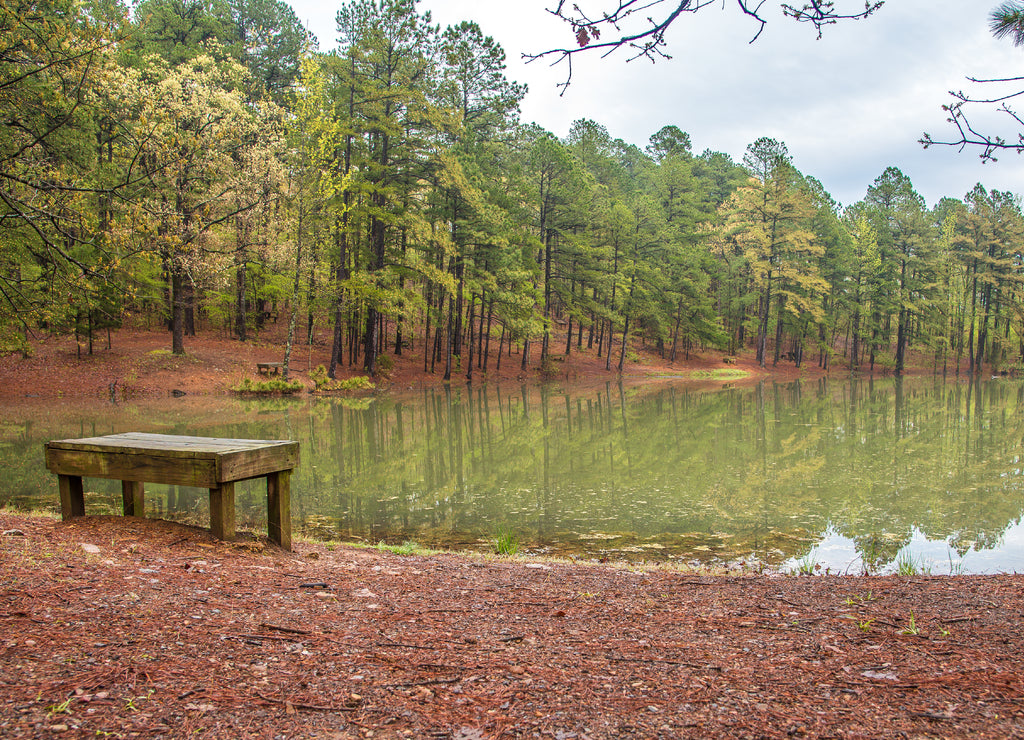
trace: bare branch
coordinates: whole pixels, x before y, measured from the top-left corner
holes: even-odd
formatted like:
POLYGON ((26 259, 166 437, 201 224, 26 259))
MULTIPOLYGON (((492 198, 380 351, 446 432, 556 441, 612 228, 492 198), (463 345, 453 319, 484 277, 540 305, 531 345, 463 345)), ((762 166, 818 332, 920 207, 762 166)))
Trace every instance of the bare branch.
MULTIPOLYGON (((653 61, 672 58, 667 52, 666 31, 685 13, 697 13, 715 0, 615 0, 615 7, 597 14, 587 12, 577 4, 567 7, 567 0, 558 0, 557 5, 547 11, 570 26, 575 42, 575 46, 566 46, 535 53, 524 53, 522 57, 529 62, 549 57, 552 66, 565 62, 567 69, 566 80, 558 85, 564 95, 572 80, 574 55, 595 51, 603 58, 620 49, 631 51, 628 62, 642 57, 653 61), (602 41, 602 36, 610 32, 612 37, 602 41), (661 15, 653 14, 660 8, 661 15)), ((834 0, 812 0, 799 7, 783 3, 783 14, 799 22, 809 23, 815 27, 820 38, 823 27, 840 21, 866 18, 884 5, 884 0, 864 0, 864 10, 846 13, 836 12, 834 0)), ((766 0, 736 0, 739 10, 758 24, 750 43, 758 39, 768 22, 761 12, 766 0)))
MULTIPOLYGON (((1016 87, 1007 93, 986 97, 975 97, 962 91, 949 91, 955 102, 942 107, 948 113, 947 120, 956 130, 956 134, 948 140, 936 140, 929 133, 924 133, 919 141, 925 148, 935 145, 956 147, 960 152, 969 147, 981 149, 979 156, 983 162, 997 162, 996 153, 1002 151, 1013 151, 1024 154, 1024 118, 1006 103, 1024 95, 1024 88, 1016 87), (1008 139, 996 134, 986 134, 976 128, 968 114, 969 105, 994 105, 999 103, 997 111, 1009 117, 1018 131, 1015 139, 1008 139)), ((981 84, 1024 83, 1024 77, 1010 77, 997 79, 967 78, 972 82, 981 84)))
POLYGON ((834 24, 841 20, 857 20, 865 18, 877 11, 884 4, 884 0, 864 0, 864 10, 854 13, 837 13, 834 7, 836 2, 827 0, 812 0, 800 8, 784 3, 782 7, 785 15, 797 21, 810 23, 816 28, 818 38, 822 38, 822 30, 824 26, 834 24))

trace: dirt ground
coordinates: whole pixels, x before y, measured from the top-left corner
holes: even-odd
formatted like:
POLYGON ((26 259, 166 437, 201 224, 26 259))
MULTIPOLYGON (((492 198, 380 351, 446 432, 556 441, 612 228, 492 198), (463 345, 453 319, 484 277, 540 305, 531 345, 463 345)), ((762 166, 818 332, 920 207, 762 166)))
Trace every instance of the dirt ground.
POLYGON ((947 577, 709 576, 655 569, 437 555, 429 558, 301 541, 290 554, 254 537, 223 544, 203 530, 166 522, 93 516, 65 522, 0 512, 0 732, 3 738, 452 738, 997 738, 1024 737, 1024 686, 1020 663, 1024 621, 1020 576, 947 577))

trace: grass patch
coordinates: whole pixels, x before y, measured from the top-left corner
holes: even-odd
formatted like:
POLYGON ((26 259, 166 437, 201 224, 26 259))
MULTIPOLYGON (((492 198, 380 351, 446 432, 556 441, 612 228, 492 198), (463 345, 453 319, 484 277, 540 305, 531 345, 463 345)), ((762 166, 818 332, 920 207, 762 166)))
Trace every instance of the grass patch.
POLYGON ((389 544, 383 541, 378 542, 375 547, 378 551, 387 552, 403 556, 428 556, 437 554, 441 551, 434 550, 421 546, 416 542, 411 540, 407 540, 399 544, 389 544))
POLYGON ((748 372, 744 370, 736 368, 721 368, 710 370, 696 370, 691 373, 690 377, 696 379, 729 380, 733 380, 745 378, 749 376, 748 372))
POLYGON ((492 548, 495 554, 505 556, 513 556, 519 553, 520 547, 518 539, 512 531, 506 528, 499 528, 492 542, 492 548))
POLYGON ((315 391, 319 392, 342 391, 371 391, 375 389, 374 383, 367 376, 355 376, 343 379, 332 379, 328 377, 326 368, 322 365, 318 365, 309 375, 310 379, 314 382, 315 391))
POLYGON ((915 636, 920 634, 920 628, 917 626, 914 611, 910 611, 909 623, 907 627, 901 631, 901 634, 915 636))
POLYGON ((62 519, 60 512, 49 509, 39 508, 19 508, 9 501, 0 506, 0 514, 4 514, 29 518, 36 518, 56 520, 62 519))
POLYGON ((282 379, 271 379, 263 381, 251 379, 247 377, 242 380, 238 385, 232 387, 231 390, 236 393, 247 394, 268 394, 266 395, 293 394, 304 389, 301 382, 297 381, 286 381, 282 379))
POLYGON ((909 551, 903 550, 898 555, 895 563, 896 569, 896 573, 901 576, 931 575, 931 568, 926 565, 923 557, 919 558, 915 558, 909 551))
POLYGON ((813 576, 821 569, 821 565, 816 560, 809 552, 798 561, 792 572, 798 575, 807 576, 813 576))

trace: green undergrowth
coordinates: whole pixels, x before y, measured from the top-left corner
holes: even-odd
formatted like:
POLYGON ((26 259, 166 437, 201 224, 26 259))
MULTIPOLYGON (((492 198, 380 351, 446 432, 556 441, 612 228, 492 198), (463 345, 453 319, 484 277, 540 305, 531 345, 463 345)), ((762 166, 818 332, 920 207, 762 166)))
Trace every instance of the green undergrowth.
POLYGON ((230 388, 234 393, 249 394, 285 395, 300 392, 304 387, 300 381, 287 381, 282 379, 256 380, 246 377, 238 384, 230 388))
POLYGON ((309 375, 315 386, 315 391, 320 392, 343 391, 371 391, 375 389, 374 383, 367 376, 355 376, 343 379, 332 379, 328 377, 326 368, 322 365, 318 365, 309 375))
POLYGON ((748 372, 744 370, 735 368, 721 368, 710 370, 695 370, 690 373, 690 377, 696 379, 729 380, 735 380, 745 378, 749 376, 748 372))
POLYGON ((25 509, 17 508, 8 503, 5 503, 0 506, 0 514, 33 518, 57 520, 61 519, 61 514, 50 509, 34 508, 25 509))
POLYGON ((424 547, 413 541, 407 540, 399 544, 389 544, 383 541, 378 542, 374 547, 377 551, 388 552, 404 556, 423 556, 427 557, 443 553, 442 551, 424 547))
POLYGON ((506 528, 499 528, 492 542, 492 546, 494 554, 510 557, 516 556, 520 550, 520 544, 515 534, 510 530, 506 528))

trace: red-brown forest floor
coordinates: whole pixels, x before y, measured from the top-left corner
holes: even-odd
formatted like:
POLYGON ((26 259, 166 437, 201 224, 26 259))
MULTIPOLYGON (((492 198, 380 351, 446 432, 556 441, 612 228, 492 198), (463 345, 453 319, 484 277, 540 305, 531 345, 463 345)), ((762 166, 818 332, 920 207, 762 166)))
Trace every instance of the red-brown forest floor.
POLYGON ((167 522, 92 516, 66 522, 0 512, 0 736, 6 738, 526 738, 1024 738, 1024 682, 1020 663, 1024 626, 1022 582, 1018 576, 895 577, 708 576, 667 570, 438 555, 429 558, 300 541, 290 554, 251 536, 234 543, 217 542, 204 530, 167 522))

